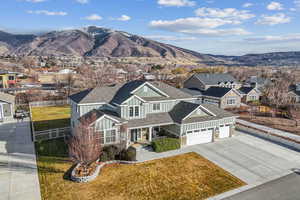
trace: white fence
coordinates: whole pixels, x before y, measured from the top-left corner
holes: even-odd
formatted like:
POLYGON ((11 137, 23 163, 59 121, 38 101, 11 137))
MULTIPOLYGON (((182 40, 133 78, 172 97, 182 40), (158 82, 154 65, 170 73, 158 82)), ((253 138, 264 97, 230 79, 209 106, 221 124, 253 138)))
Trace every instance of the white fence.
POLYGON ((48 129, 50 130, 40 131, 34 131, 33 129, 33 140, 36 141, 49 140, 58 138, 62 138, 70 134, 70 127, 64 127, 66 128, 48 129))
POLYGON ((29 105, 31 107, 36 107, 51 106, 58 106, 67 105, 69 104, 69 100, 54 100, 52 101, 44 101, 30 102, 29 105))

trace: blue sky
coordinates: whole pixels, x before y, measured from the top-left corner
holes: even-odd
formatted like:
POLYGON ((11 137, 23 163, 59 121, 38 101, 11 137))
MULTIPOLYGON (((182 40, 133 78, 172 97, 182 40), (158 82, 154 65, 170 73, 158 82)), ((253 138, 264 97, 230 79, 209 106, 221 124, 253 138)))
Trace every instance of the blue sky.
POLYGON ((240 55, 248 53, 257 53, 277 51, 300 51, 300 0, 272 0, 268 1, 250 0, 233 0, 229 1, 219 0, 2 0, 0 7, 0 30, 23 33, 70 29, 91 25, 95 25, 124 31, 193 50, 203 53, 234 55, 240 55))

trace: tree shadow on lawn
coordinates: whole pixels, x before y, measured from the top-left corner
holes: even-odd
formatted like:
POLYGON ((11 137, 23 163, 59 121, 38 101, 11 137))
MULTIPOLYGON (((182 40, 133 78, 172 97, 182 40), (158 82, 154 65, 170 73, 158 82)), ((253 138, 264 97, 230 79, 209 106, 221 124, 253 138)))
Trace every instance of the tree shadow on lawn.
POLYGON ((34 121, 33 126, 34 124, 34 130, 37 131, 43 131, 51 129, 61 128, 70 127, 70 118, 65 118, 63 119, 48 120, 40 121, 34 121))

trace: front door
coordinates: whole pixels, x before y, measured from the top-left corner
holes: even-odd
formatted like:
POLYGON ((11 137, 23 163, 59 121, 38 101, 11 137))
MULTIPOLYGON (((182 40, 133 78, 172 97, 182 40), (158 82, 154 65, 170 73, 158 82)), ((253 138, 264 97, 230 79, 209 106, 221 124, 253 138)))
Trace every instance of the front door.
POLYGON ((142 139, 141 136, 142 138, 141 129, 132 129, 130 133, 131 133, 131 142, 136 142, 141 140, 142 139))

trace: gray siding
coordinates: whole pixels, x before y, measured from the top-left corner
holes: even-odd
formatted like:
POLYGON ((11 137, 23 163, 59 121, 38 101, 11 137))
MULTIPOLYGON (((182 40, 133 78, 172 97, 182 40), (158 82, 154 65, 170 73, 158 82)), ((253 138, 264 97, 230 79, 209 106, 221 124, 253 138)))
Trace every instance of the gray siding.
POLYGON ((181 131, 181 127, 178 125, 174 124, 174 125, 163 126, 162 128, 168 132, 177 136, 180 136, 181 131))
POLYGON ((156 91, 151 88, 147 85, 145 85, 145 86, 141 88, 137 91, 135 93, 137 96, 142 97, 159 97, 163 96, 161 95, 156 91), (147 90, 146 92, 144 89, 145 87, 147 90))
POLYGON ((221 125, 228 124, 234 124, 235 122, 235 118, 233 117, 229 118, 226 118, 218 120, 202 122, 189 124, 183 124, 182 127, 182 132, 185 133, 187 131, 191 130, 204 129, 218 127, 221 125))
POLYGON ((104 118, 98 121, 97 121, 96 125, 96 129, 97 131, 101 131, 116 128, 114 127, 116 122, 113 121, 105 117, 104 118))
POLYGON ((157 103, 159 103, 159 102, 153 102, 148 104, 147 107, 147 112, 150 113, 162 113, 171 111, 176 104, 178 104, 178 101, 170 101, 166 102, 160 102, 160 106, 160 111, 154 111, 153 109, 153 105, 157 103))
MULTIPOLYGON (((147 104, 143 103, 142 101, 135 97, 133 98, 125 104, 121 105, 121 117, 125 119, 131 119, 131 117, 129 117, 129 107, 132 106, 139 106, 139 108, 140 116, 138 118, 145 118, 146 116, 146 108, 147 104)), ((132 117, 136 119, 137 117, 132 117)))
POLYGON ((105 105, 103 104, 94 104, 90 105, 80 105, 80 110, 79 108, 80 112, 80 116, 82 116, 91 111, 94 109, 99 109, 105 105))

